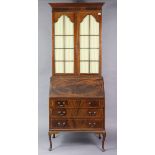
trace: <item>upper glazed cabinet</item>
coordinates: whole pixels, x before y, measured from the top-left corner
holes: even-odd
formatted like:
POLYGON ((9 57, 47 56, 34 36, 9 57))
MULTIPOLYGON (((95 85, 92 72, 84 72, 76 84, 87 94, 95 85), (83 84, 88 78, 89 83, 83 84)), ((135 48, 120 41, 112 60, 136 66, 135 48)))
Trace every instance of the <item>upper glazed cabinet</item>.
POLYGON ((102 24, 101 26, 102 21, 101 12, 100 10, 71 10, 67 11, 57 12, 55 10, 53 13, 53 34, 52 32, 53 40, 53 75, 91 75, 89 74, 96 75, 101 75, 101 57, 102 59, 101 52, 102 54, 101 47, 101 32, 102 24))

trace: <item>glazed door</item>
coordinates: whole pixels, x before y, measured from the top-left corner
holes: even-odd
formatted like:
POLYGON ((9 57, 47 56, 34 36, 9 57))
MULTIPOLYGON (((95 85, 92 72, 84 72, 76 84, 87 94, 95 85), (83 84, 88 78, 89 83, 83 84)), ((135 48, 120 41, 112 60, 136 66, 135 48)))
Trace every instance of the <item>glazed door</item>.
POLYGON ((81 75, 85 74, 87 75, 91 74, 96 75, 101 75, 101 65, 102 61, 101 48, 101 32, 102 24, 101 26, 102 20, 101 11, 79 11, 75 12, 57 12, 53 13, 53 75, 81 75))
POLYGON ((57 12, 59 13, 55 13, 53 19, 54 17, 53 30, 53 46, 54 44, 53 53, 53 59, 54 65, 53 63, 54 69, 54 73, 57 74, 74 74, 75 70, 74 57, 74 20, 74 13, 69 13, 57 12))
POLYGON ((97 74, 101 73, 101 65, 100 67, 101 61, 101 29, 101 12, 97 11, 93 12, 80 12, 79 15, 79 44, 80 66, 80 71, 79 69, 80 74, 97 74))

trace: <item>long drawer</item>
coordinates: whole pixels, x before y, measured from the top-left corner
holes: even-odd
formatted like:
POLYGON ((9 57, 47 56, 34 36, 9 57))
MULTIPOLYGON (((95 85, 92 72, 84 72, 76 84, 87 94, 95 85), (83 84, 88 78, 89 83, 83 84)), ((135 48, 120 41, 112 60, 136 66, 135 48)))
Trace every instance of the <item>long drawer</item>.
POLYGON ((82 108, 84 109, 78 108, 58 108, 56 109, 50 109, 50 114, 51 118, 73 118, 71 117, 78 118, 103 118, 103 109, 87 108, 82 108))
POLYGON ((90 119, 54 119, 50 120, 50 128, 53 129, 58 129, 62 130, 61 129, 65 130, 65 129, 80 130, 78 129, 87 130, 101 129, 105 128, 103 126, 103 120, 101 119, 96 119, 90 120, 92 119, 88 120, 90 119))
POLYGON ((104 106, 104 100, 102 99, 50 99, 49 105, 50 103, 49 107, 53 109, 58 108, 103 108, 104 106))

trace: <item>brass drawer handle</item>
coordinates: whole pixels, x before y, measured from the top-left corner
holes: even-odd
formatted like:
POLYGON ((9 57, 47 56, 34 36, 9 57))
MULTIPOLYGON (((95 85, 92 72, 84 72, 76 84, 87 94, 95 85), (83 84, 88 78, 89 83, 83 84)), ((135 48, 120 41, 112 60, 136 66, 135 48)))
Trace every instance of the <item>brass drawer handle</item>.
POLYGON ((89 116, 96 116, 96 111, 92 112, 90 111, 88 112, 89 116))
POLYGON ((66 115, 66 111, 59 111, 56 113, 62 116, 66 115))
POLYGON ((88 103, 90 106, 95 105, 96 105, 96 102, 89 101, 88 103))
POLYGON ((92 102, 88 102, 89 105, 92 105, 92 102))
POLYGON ((89 124, 89 127, 95 127, 96 125, 96 123, 94 121, 93 123, 89 122, 88 126, 89 124))
POLYGON ((61 125, 61 123, 59 122, 57 122, 57 126, 60 127, 61 125))
POLYGON ((59 107, 64 107, 65 106, 65 102, 64 101, 62 102, 58 101, 57 103, 59 107))
POLYGON ((64 127, 66 124, 66 122, 57 122, 57 126, 60 127, 64 127))
POLYGON ((88 102, 89 106, 94 106, 92 107, 97 106, 98 106, 98 103, 100 102, 96 101, 90 101, 88 102))

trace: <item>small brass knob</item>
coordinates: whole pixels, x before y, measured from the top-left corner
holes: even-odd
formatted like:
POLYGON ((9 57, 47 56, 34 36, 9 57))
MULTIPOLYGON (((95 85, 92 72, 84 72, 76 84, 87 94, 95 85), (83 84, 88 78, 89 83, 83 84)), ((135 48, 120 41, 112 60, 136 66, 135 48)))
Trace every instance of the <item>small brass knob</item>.
POLYGON ((95 127, 96 125, 96 123, 94 121, 93 123, 89 122, 89 126, 91 127, 95 127))
POLYGON ((66 124, 66 122, 63 122, 62 125, 65 126, 66 124))
POLYGON ((89 111, 88 114, 91 116, 95 116, 96 114, 95 110, 94 112, 89 111))
POLYGON ((59 122, 56 123, 58 124, 56 125, 61 126, 61 123, 59 122))

